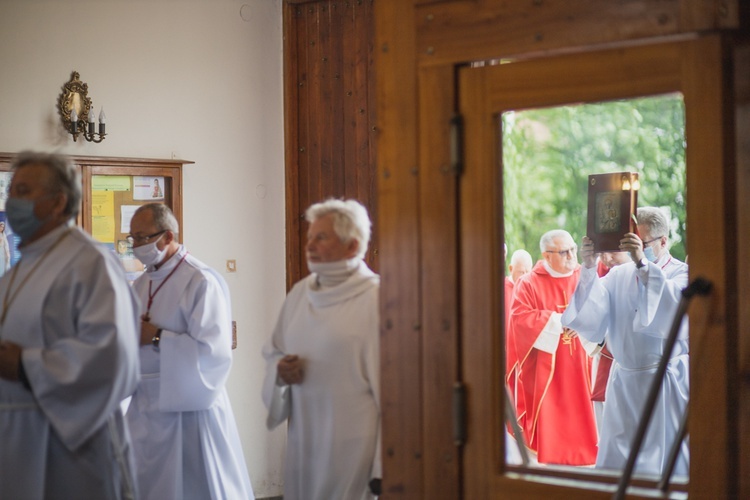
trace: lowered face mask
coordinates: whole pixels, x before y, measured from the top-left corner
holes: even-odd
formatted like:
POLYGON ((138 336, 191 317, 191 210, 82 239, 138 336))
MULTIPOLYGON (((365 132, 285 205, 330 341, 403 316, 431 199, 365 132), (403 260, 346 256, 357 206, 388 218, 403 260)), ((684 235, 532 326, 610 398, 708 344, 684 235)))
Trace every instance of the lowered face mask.
POLYGON ((148 244, 133 248, 133 252, 136 258, 147 267, 154 266, 163 261, 167 252, 167 247, 160 251, 157 247, 157 243, 163 235, 163 234, 153 242, 148 244))

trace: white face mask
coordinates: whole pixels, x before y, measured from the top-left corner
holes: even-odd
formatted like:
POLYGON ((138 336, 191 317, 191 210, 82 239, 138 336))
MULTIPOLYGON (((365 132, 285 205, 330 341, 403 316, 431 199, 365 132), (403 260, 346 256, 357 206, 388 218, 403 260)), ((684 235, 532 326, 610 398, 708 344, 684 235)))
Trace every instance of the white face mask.
POLYGON ((161 252, 157 247, 157 243, 161 237, 161 235, 157 240, 152 243, 133 248, 134 256, 146 266, 154 266, 162 262, 166 256, 167 250, 166 246, 161 252))

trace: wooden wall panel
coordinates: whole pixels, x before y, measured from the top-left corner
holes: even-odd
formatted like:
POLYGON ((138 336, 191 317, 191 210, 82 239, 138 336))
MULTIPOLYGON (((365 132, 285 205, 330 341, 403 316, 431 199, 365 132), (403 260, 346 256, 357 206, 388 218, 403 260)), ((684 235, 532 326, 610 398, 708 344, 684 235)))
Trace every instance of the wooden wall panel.
POLYGON ((738 0, 637 0, 626 2, 619 0, 537 0, 531 1, 458 0, 451 2, 430 3, 417 6, 417 51, 420 64, 438 64, 455 63, 499 57, 527 57, 544 52, 582 50, 591 45, 643 40, 648 38, 672 36, 722 27, 733 28, 739 25, 738 0))
POLYGON ((737 228, 736 269, 735 276, 739 292, 733 305, 738 312, 737 330, 739 334, 739 347, 736 359, 739 364, 739 372, 741 376, 737 395, 739 410, 736 415, 739 424, 738 455, 739 498, 750 498, 750 309, 748 305, 750 299, 750 259, 750 196, 750 135, 750 41, 746 40, 736 51, 733 62, 735 72, 734 91, 735 113, 735 135, 737 162, 737 176, 735 190, 737 202, 737 228))
POLYGON ((452 500, 459 497, 461 448, 456 446, 452 433, 452 388, 455 382, 461 380, 459 362, 458 334, 459 330, 458 305, 458 289, 445 285, 458 280, 458 241, 457 194, 459 173, 452 170, 450 144, 444 139, 450 135, 450 122, 455 113, 454 69, 448 66, 423 69, 419 74, 419 123, 435 124, 431 127, 420 127, 419 191, 428 195, 419 197, 420 225, 420 237, 440 233, 443 238, 442 244, 431 245, 421 251, 421 271, 422 317, 421 321, 423 342, 422 359, 423 414, 433 416, 424 420, 424 466, 431 479, 424 481, 424 498, 452 500))
POLYGON ((376 46, 375 56, 376 66, 383 71, 376 72, 378 113, 378 210, 380 239, 381 301, 381 392, 383 431, 383 498, 428 498, 424 493, 425 479, 434 480, 434 474, 426 469, 423 456, 425 450, 422 429, 424 414, 422 410, 422 344, 419 283, 420 269, 418 180, 417 175, 418 156, 417 143, 417 88, 415 71, 414 31, 403 27, 413 26, 413 7, 407 2, 390 2, 379 0, 375 3, 376 46))
POLYGON ((699 498, 735 498, 737 479, 733 445, 736 441, 736 417, 731 410, 731 401, 737 397, 736 358, 727 354, 737 351, 736 313, 731 306, 737 290, 732 271, 735 267, 736 229, 736 199, 732 191, 735 180, 733 153, 729 151, 733 134, 729 73, 724 71, 727 53, 719 36, 702 39, 689 45, 683 58, 684 97, 686 118, 687 216, 690 234, 688 246, 690 280, 700 275, 714 283, 710 297, 696 299, 690 309, 690 414, 689 423, 691 456, 689 492, 699 498), (711 419, 705 418, 710 410, 711 419), (710 372, 710 382, 705 378, 710 372))
MULTIPOLYGON (((333 0, 298 2, 287 0, 284 5, 285 61, 287 256, 287 288, 306 275, 305 250, 307 226, 303 213, 309 205, 330 197, 357 199, 368 208, 375 229, 377 216, 375 200, 375 164, 372 56, 373 32, 372 0, 333 0)), ((366 261, 377 272, 377 231, 374 230, 366 261)))

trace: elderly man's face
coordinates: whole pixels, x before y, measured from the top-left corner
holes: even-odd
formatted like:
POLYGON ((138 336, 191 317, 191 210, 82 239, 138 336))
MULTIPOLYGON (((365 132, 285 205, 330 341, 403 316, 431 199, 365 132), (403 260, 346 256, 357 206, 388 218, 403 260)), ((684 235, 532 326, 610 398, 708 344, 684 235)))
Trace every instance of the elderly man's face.
POLYGON ((166 239, 161 237, 167 232, 164 230, 160 230, 157 226, 153 214, 150 210, 140 210, 132 217, 130 225, 130 236, 133 241, 133 249, 157 241, 157 249, 161 251, 167 245, 166 239))
POLYGON ((543 256, 550 267, 555 271, 561 273, 567 273, 574 270, 578 264, 577 255, 577 245, 569 238, 559 237, 552 240, 552 244, 545 249, 543 256))
POLYGON ((328 214, 312 222, 308 230, 308 235, 306 248, 307 260, 310 262, 319 263, 332 262, 349 259, 355 256, 357 252, 357 241, 354 239, 347 243, 343 243, 334 230, 334 215, 328 214))
POLYGON ((643 225, 638 225, 639 233, 640 233, 644 248, 649 247, 653 249, 654 253, 657 258, 661 257, 667 250, 667 239, 666 235, 652 233, 651 229, 643 225))
POLYGON ((59 204, 58 196, 52 194, 49 190, 50 178, 51 176, 49 170, 44 165, 27 165, 15 172, 11 181, 9 192, 11 198, 30 200, 34 202, 34 212, 37 218, 41 220, 45 220, 55 211, 60 212, 64 206, 59 204))
POLYGON ((509 265, 509 270, 511 274, 511 277, 514 283, 518 281, 519 278, 525 274, 529 273, 531 271, 531 267, 528 267, 526 263, 519 260, 517 263, 509 265))

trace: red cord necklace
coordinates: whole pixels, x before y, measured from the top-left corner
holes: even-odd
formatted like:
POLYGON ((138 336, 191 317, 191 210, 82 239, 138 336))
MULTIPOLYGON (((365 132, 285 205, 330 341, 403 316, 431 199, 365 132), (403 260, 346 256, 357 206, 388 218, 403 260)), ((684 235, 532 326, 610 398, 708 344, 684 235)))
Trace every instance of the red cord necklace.
POLYGON ((186 258, 189 252, 186 252, 180 260, 175 267, 165 278, 159 285, 152 294, 152 280, 149 281, 149 290, 148 294, 149 296, 147 306, 147 310, 145 314, 148 318, 150 315, 150 310, 153 303, 154 298, 159 291, 162 287, 169 279, 175 272, 182 263, 186 258))

